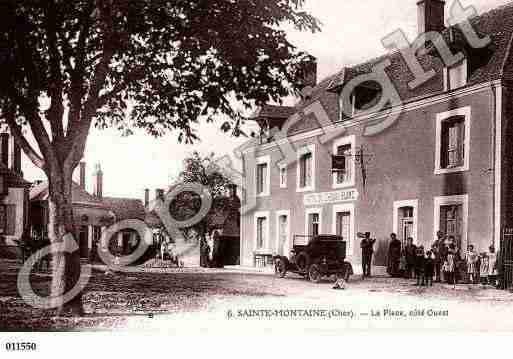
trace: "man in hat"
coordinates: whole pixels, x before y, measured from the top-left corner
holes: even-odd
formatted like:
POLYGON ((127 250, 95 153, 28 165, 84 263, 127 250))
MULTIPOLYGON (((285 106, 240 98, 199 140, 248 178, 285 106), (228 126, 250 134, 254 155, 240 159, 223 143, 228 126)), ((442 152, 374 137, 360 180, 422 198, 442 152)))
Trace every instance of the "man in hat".
POLYGON ((432 246, 432 250, 434 255, 435 273, 435 282, 441 282, 441 269, 444 262, 447 256, 448 248, 445 243, 446 235, 441 231, 437 231, 437 237, 432 246))
POLYGON ((370 239, 370 232, 366 232, 361 242, 362 256, 362 266, 363 278, 371 276, 371 268, 372 258, 374 250, 373 247, 376 239, 370 239))

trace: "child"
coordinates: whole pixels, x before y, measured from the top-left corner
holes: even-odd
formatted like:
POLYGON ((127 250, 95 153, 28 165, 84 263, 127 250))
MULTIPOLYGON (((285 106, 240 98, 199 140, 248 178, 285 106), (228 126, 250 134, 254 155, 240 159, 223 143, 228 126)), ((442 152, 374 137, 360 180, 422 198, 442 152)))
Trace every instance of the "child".
POLYGON ((433 280, 435 268, 435 260, 434 255, 432 251, 428 251, 425 256, 424 273, 425 282, 426 286, 432 286, 433 284, 433 280))
POLYGON ((489 283, 488 275, 489 273, 489 258, 487 253, 481 253, 480 270, 480 276, 481 284, 485 285, 489 283))
POLYGON ((455 284, 455 277, 454 273, 455 269, 455 262, 456 248, 454 243, 450 243, 448 247, 447 254, 446 258, 443 265, 442 270, 444 273, 444 278, 446 279, 447 283, 450 283, 455 284))
POLYGON ((415 274, 417 281, 417 286, 425 286, 424 277, 425 255, 423 246, 421 246, 417 249, 416 253, 415 264, 415 274))
POLYGON ((477 269, 478 256, 476 252, 474 252, 474 246, 469 244, 468 249, 468 250, 466 254, 467 272, 469 276, 469 280, 471 284, 475 284, 476 283, 477 271, 478 267, 477 269))

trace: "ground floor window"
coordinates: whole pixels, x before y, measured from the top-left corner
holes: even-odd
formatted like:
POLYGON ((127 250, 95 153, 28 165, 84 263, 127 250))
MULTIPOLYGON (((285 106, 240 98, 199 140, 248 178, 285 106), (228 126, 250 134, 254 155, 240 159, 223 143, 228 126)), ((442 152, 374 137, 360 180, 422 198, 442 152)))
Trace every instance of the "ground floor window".
POLYGON ((259 212, 255 214, 255 243, 255 250, 262 250, 266 249, 268 244, 269 228, 269 212, 259 212))
POLYGON ((440 230, 448 237, 454 237, 457 248, 462 248, 462 236, 463 208, 463 204, 452 204, 450 205, 444 205, 440 207, 440 230))
POLYGON ((307 208, 305 215, 305 234, 308 236, 315 236, 321 234, 322 230, 322 208, 307 208))
POLYGON ((289 250, 290 232, 290 211, 280 211, 276 213, 277 218, 276 245, 276 253, 279 255, 287 255, 289 250))
POLYGON ((341 236, 346 243, 347 248, 347 252, 349 255, 353 254, 354 245, 355 227, 354 204, 343 204, 339 205, 335 205, 333 208, 333 233, 339 236, 341 236))
POLYGON ((415 243, 418 237, 417 226, 418 200, 406 200, 404 201, 398 201, 394 202, 393 213, 393 231, 398 237, 404 247, 406 244, 408 238, 412 238, 415 243))
POLYGON ((448 237, 453 236, 457 247, 462 250, 466 250, 467 245, 468 209, 468 195, 460 195, 458 196, 446 196, 436 197, 434 201, 434 216, 435 226, 434 237, 439 230, 448 237))

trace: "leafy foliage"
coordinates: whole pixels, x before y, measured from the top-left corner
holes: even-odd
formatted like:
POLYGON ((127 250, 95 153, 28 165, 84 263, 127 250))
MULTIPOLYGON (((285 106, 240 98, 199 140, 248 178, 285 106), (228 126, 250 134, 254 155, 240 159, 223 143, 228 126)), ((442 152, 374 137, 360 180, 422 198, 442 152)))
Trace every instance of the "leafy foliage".
POLYGON ((36 120, 47 120, 51 125, 53 139, 72 143, 78 123, 92 117, 96 126, 101 128, 114 126, 124 131, 141 127, 154 136, 160 136, 171 130, 178 130, 180 140, 190 142, 196 139, 192 124, 204 118, 210 121, 217 115, 226 115, 229 120, 221 128, 237 135, 242 119, 232 105, 236 102, 248 106, 273 100, 278 101, 292 89, 297 80, 300 67, 307 57, 288 42, 280 26, 287 22, 301 30, 319 31, 319 22, 302 10, 303 0, 8 0, 1 1, 0 45, 2 49, 0 74, 4 84, 0 90, 0 107, 5 116, 7 109, 16 111, 18 122, 29 122, 32 130, 38 131, 36 120), (49 109, 39 109, 39 99, 49 98, 49 109))
MULTIPOLYGON (((179 183, 198 183, 204 186, 209 192, 212 197, 212 205, 208 214, 204 219, 192 228, 197 234, 205 234, 211 224, 217 216, 223 216, 233 209, 227 195, 228 187, 232 184, 231 179, 224 175, 222 170, 216 162, 215 154, 213 153, 203 157, 197 152, 193 152, 189 157, 184 160, 184 168, 180 174, 179 179, 179 183)), ((198 194, 190 192, 181 192, 171 203, 170 208, 170 212, 176 220, 183 221, 191 218, 199 212, 202 204, 202 200, 198 194)))

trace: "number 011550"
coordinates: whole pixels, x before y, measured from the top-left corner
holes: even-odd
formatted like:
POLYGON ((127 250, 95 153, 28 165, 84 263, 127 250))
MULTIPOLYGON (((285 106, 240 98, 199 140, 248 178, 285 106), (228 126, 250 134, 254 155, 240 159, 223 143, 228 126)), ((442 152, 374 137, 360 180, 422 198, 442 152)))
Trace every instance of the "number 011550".
POLYGON ((34 351, 38 348, 37 347, 36 343, 30 342, 7 342, 5 345, 5 349, 8 351, 34 351))

